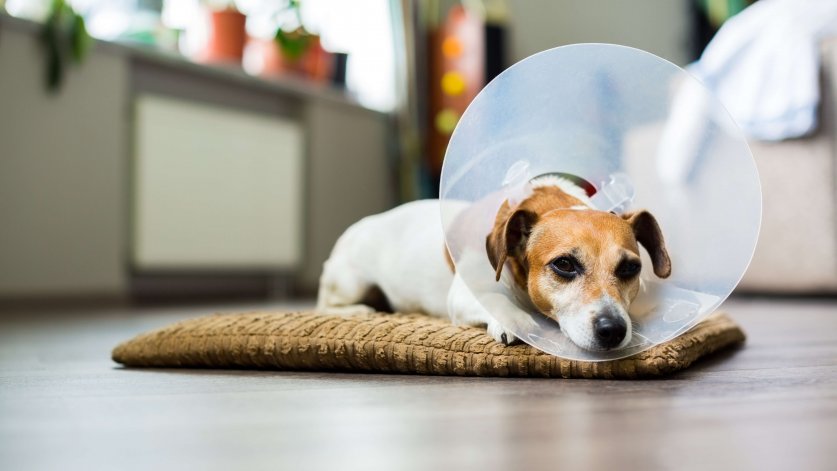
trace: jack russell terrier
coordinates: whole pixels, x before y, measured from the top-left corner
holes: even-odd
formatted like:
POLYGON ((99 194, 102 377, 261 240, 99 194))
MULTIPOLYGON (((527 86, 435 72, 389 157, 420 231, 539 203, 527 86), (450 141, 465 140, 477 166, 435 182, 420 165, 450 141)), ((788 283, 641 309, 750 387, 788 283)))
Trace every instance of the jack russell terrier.
MULTIPOLYGON (((571 341, 583 349, 601 351, 624 347, 630 342, 632 331, 628 308, 640 289, 641 262, 638 244, 643 245, 649 254, 655 275, 664 279, 671 274, 671 263, 658 222, 648 211, 640 211, 619 215, 594 209, 584 189, 562 177, 545 176, 531 180, 531 193, 514 206, 505 201, 499 209, 492 230, 486 237, 486 255, 500 283, 501 276, 508 277, 511 285, 522 293, 541 314, 556 321, 571 341)), ((445 245, 438 200, 423 200, 405 204, 383 213, 364 218, 347 229, 337 242, 324 268, 320 281, 317 305, 317 312, 348 315, 374 311, 366 303, 372 293, 382 294, 395 312, 421 312, 450 319, 460 325, 485 325, 489 334, 500 343, 511 344, 517 339, 493 318, 478 302, 455 271, 445 245)))

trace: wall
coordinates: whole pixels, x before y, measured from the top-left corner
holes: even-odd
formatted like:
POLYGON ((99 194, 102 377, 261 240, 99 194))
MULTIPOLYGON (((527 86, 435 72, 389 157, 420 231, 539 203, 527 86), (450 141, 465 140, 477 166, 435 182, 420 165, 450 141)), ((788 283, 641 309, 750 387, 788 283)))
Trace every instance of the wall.
POLYGON ((679 0, 508 0, 511 23, 509 60, 513 63, 539 51, 562 45, 583 42, 602 42, 615 43, 644 49, 682 66, 689 62, 689 0, 679 0))
POLYGON ((106 53, 92 53, 84 66, 70 71, 61 94, 49 96, 43 86, 43 55, 34 36, 0 25, 0 113, 0 248, 0 295, 26 296, 47 293, 61 295, 112 294, 124 291, 124 232, 126 139, 127 83, 125 61, 106 53))
POLYGON ((384 116, 376 113, 323 102, 317 102, 308 107, 306 119, 311 124, 308 142, 310 157, 308 168, 308 180, 310 184, 305 212, 307 217, 306 264, 302 269, 301 278, 302 285, 307 291, 316 287, 322 267, 339 235, 350 225, 363 217, 391 208, 395 199, 386 151, 388 127, 384 116))

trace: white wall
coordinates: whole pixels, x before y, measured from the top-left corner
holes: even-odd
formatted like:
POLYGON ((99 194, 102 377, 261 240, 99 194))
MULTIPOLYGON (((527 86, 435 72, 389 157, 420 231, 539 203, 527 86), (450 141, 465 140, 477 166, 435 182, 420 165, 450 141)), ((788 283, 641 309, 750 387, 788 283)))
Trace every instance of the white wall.
POLYGON ((688 0, 507 0, 511 19, 509 61, 516 62, 536 52, 562 45, 583 42, 602 42, 615 43, 644 49, 682 66, 688 62, 688 43, 690 31, 688 0))
POLYGON ((126 136, 126 64, 124 59, 105 53, 91 54, 83 66, 70 72, 61 94, 52 97, 44 91, 43 54, 36 41, 37 36, 3 26, 0 30, 0 296, 111 294, 121 293, 125 290, 124 235, 126 136))

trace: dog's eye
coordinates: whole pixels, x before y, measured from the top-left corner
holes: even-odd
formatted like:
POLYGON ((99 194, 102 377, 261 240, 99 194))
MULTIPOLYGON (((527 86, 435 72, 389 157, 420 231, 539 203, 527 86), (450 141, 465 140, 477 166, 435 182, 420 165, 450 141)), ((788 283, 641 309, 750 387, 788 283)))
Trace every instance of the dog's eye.
POLYGON ((560 257, 550 262, 550 268, 558 275, 564 278, 571 279, 575 277, 578 274, 579 270, 577 263, 572 258, 566 257, 560 257))
POLYGON ((617 268, 615 273, 618 278, 624 279, 628 279, 632 278, 636 276, 640 273, 641 269, 641 264, 637 262, 633 261, 623 261, 617 268))

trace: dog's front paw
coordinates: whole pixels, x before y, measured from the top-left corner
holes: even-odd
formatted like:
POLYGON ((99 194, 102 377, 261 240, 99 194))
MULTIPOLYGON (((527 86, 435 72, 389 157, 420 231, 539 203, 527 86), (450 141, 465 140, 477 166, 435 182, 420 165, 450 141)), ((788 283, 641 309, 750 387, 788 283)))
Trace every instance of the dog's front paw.
POLYGON ((500 323, 494 320, 492 320, 487 323, 487 333, 496 341, 505 345, 512 345, 520 342, 518 338, 510 331, 504 329, 500 323))

